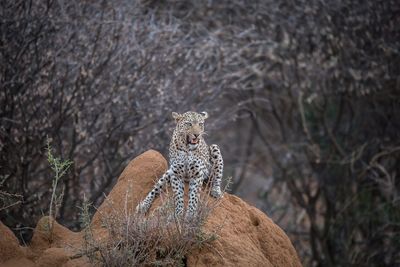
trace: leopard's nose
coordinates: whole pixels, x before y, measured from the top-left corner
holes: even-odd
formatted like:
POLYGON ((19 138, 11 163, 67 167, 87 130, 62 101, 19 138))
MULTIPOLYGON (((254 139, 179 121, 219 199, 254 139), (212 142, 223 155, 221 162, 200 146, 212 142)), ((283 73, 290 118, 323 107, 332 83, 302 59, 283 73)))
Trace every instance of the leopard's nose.
POLYGON ((194 134, 195 138, 196 138, 201 134, 196 133, 194 134))

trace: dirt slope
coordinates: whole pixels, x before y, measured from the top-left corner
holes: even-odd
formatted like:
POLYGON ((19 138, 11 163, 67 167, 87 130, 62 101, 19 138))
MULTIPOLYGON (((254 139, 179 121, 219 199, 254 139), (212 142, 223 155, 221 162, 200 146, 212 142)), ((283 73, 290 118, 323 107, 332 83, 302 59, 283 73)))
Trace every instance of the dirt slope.
MULTIPOLYGON (((206 247, 192 252, 187 259, 187 266, 275 266, 279 267, 292 266, 301 266, 298 256, 286 234, 263 213, 257 209, 249 205, 236 196, 226 194, 220 204, 209 217, 205 227, 205 231, 222 225, 219 238, 212 243, 212 247, 206 247)), ((20 247, 13 233, 0 222, 0 267, 7 266, 25 266, 30 267, 55 266, 70 267, 77 266, 81 267, 90 266, 86 258, 70 259, 82 244, 82 234, 73 232, 55 222, 53 235, 51 243, 47 225, 49 218, 45 217, 38 222, 30 247, 20 247)), ((140 199, 144 197, 153 185, 155 180, 167 169, 167 162, 158 152, 149 150, 131 161, 119 178, 117 183, 108 196, 108 204, 102 204, 94 216, 92 222, 92 226, 96 235, 100 238, 105 236, 105 230, 101 228, 100 220, 101 216, 110 212, 110 208, 123 210, 126 202, 128 209, 134 209, 140 199)), ((160 198, 154 203, 153 208, 160 204, 160 198)))

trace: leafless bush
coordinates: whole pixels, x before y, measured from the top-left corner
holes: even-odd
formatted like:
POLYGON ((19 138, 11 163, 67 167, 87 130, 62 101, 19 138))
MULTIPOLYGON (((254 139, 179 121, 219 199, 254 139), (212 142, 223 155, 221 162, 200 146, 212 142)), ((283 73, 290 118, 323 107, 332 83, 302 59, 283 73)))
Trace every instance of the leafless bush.
POLYGON ((105 203, 111 207, 113 211, 109 214, 101 214, 102 226, 107 230, 107 235, 100 236, 93 234, 90 224, 87 205, 82 208, 83 221, 85 226, 85 241, 84 249, 77 254, 74 258, 83 256, 87 256, 93 264, 104 266, 147 266, 151 265, 160 266, 184 266, 187 255, 191 250, 205 246, 213 247, 210 243, 216 239, 219 229, 215 229, 211 232, 204 232, 203 226, 208 216, 215 208, 219 204, 219 200, 210 199, 207 192, 200 197, 198 211, 190 220, 186 220, 176 217, 173 197, 167 194, 163 204, 148 216, 129 210, 125 207, 123 212, 119 212, 107 198, 105 203))
MULTIPOLYGON (((0 211, 6 210, 16 205, 19 205, 22 201, 22 196, 14 194, 12 194, 8 192, 0 190, 0 203, 1 203, 0 207, 0 211)), ((4 177, 3 176, 1 181, 0 179, 0 187, 1 189, 6 178, 4 177)))
MULTIPOLYGON (((72 227, 78 227, 76 206, 80 206, 80 200, 84 191, 93 204, 100 203, 129 159, 151 147, 165 152, 170 138, 167 134, 170 113, 174 110, 181 111, 204 108, 201 103, 211 104, 218 92, 201 89, 209 87, 205 72, 197 73, 197 64, 186 62, 184 58, 194 52, 181 41, 185 34, 173 18, 153 19, 154 13, 141 5, 130 1, 97 2, 27 1, 2 1, 1 68, 0 117, 1 149, 1 175, 5 177, 4 186, 5 191, 22 196, 24 201, 1 215, 1 219, 14 228, 32 227, 46 208, 45 204, 52 194, 43 188, 51 188, 50 172, 46 164, 45 145, 46 136, 50 137, 56 151, 61 157, 71 159, 74 163, 71 173, 60 181, 65 189, 65 196, 60 208, 60 220, 72 227)), ((29 232, 25 237, 29 241, 29 232)))
MULTIPOLYGON (((399 115, 399 70, 395 65, 399 63, 399 33, 394 26, 398 20, 394 18, 400 7, 393 2, 375 2, 351 3, 315 1, 282 1, 278 10, 272 3, 267 17, 273 18, 271 24, 262 28, 264 35, 255 33, 258 29, 246 32, 246 39, 238 47, 235 62, 239 68, 226 74, 224 81, 229 83, 233 78, 237 90, 231 93, 231 98, 238 103, 240 124, 248 126, 248 140, 236 154, 243 155, 242 166, 234 189, 244 188, 242 181, 251 177, 270 175, 270 186, 259 193, 266 201, 265 210, 272 216, 290 233, 305 265, 316 266, 347 266, 351 265, 394 266, 400 263, 399 224, 399 185, 397 177, 399 162, 398 145, 399 115), (277 203, 276 199, 292 201, 285 203, 277 203), (286 194, 287 198, 282 199, 282 194, 286 194), (267 167, 265 161, 272 162, 267 167)), ((261 6, 255 11, 254 20, 263 10, 261 6)))

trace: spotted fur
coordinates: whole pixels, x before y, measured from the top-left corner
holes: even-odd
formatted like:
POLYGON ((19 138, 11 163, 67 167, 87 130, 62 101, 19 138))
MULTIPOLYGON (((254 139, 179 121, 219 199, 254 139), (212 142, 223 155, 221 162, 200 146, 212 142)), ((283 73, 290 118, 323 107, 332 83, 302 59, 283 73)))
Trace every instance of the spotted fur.
POLYGON ((183 114, 173 112, 172 115, 176 122, 176 127, 173 134, 169 149, 170 167, 157 182, 153 188, 142 202, 136 208, 137 211, 143 213, 147 212, 155 198, 158 196, 166 184, 170 184, 174 193, 175 207, 175 213, 179 216, 183 215, 184 205, 183 197, 184 193, 184 182, 189 182, 189 196, 188 209, 186 214, 189 218, 196 212, 198 204, 198 195, 204 181, 211 180, 211 195, 216 198, 222 197, 221 182, 223 171, 223 159, 219 147, 215 144, 208 146, 204 140, 204 121, 208 118, 208 114, 205 112, 198 113, 189 111, 183 114))

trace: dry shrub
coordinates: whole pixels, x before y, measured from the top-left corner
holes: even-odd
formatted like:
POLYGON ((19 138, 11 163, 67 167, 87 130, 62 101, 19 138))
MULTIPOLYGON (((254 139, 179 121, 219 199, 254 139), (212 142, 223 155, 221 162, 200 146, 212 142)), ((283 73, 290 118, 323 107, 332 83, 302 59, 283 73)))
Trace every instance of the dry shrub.
POLYGON ((86 255, 93 264, 104 266, 146 266, 150 265, 161 266, 180 266, 185 265, 186 256, 191 250, 205 246, 212 248, 211 242, 218 238, 219 227, 207 232, 203 231, 203 226, 207 218, 221 201, 209 198, 209 187, 201 194, 197 211, 193 217, 189 219, 182 217, 178 218, 175 214, 175 207, 173 197, 168 192, 160 207, 159 205, 150 215, 144 215, 127 209, 127 200, 125 206, 122 212, 118 211, 108 199, 104 201, 112 208, 112 212, 108 214, 101 214, 102 225, 107 231, 106 237, 96 237, 90 226, 87 205, 82 208, 82 212, 85 229, 85 241, 84 249, 76 255, 86 255))

